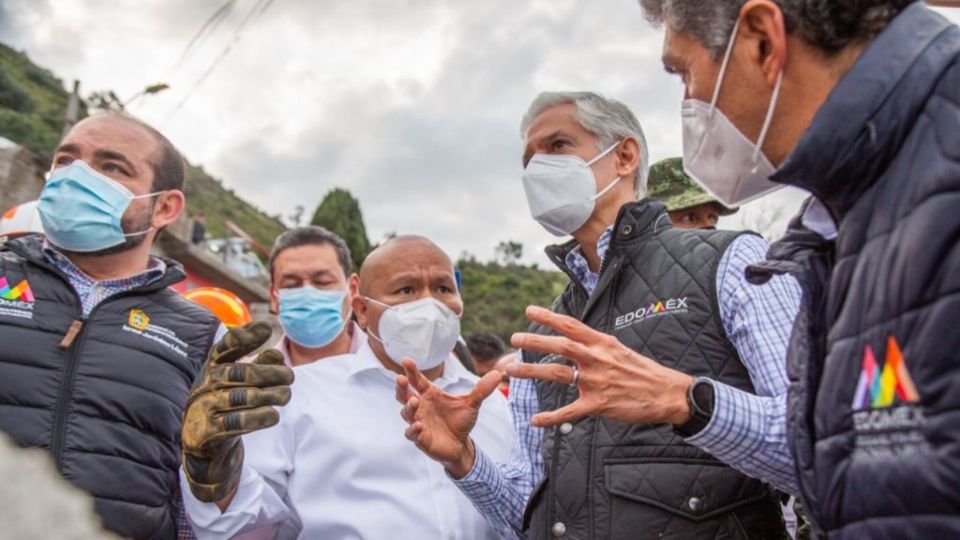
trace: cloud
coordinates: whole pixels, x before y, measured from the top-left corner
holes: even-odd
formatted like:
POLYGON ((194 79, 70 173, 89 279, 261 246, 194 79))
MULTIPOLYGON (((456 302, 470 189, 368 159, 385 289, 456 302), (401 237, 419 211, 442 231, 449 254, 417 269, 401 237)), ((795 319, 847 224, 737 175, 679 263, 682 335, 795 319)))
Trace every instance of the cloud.
MULTIPOLYGON (((275 0, 237 36, 236 30, 260 0, 236 0, 231 11, 183 63, 176 61, 201 24, 224 3, 175 0, 0 0, 0 40, 27 51, 33 59, 67 79, 82 79, 84 92, 112 88, 123 98, 135 95, 147 84, 163 80, 172 86, 168 91, 138 100, 132 111, 163 129, 193 162, 200 163, 238 193, 271 214, 289 215, 296 205, 304 205, 308 216, 331 187, 345 187, 359 198, 372 241, 391 231, 419 233, 432 237, 454 256, 465 250, 487 259, 498 242, 509 239, 524 242, 526 260, 549 264, 539 252, 554 239, 530 219, 520 186, 520 118, 534 96, 542 90, 594 90, 623 101, 635 111, 645 130, 653 160, 681 154, 680 106, 682 85, 662 71, 659 58, 663 34, 646 23, 636 2, 617 0, 551 0, 463 2, 440 0, 326 0, 275 0), (228 46, 229 51, 202 85, 194 84, 228 46)), ((785 191, 767 201, 752 203, 730 225, 746 224, 753 213, 784 205, 787 219, 802 198, 801 192, 785 191)))

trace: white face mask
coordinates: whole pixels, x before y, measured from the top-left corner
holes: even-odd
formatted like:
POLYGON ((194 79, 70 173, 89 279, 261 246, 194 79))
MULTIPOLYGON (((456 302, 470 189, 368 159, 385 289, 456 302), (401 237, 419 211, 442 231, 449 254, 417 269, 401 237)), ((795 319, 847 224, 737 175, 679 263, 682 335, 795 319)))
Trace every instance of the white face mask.
POLYGON ((701 100, 685 99, 682 105, 683 140, 683 165, 687 173, 700 182, 707 191, 726 206, 735 207, 785 186, 768 181, 775 169, 761 150, 770 125, 778 98, 783 75, 782 70, 778 76, 758 140, 754 145, 717 107, 718 98, 739 25, 739 19, 734 27, 727 47, 711 102, 707 104, 701 100))
POLYGON ((575 155, 557 155, 537 154, 532 157, 525 168, 522 179, 527 201, 533 218, 549 232, 557 236, 569 235, 580 228, 590 218, 595 206, 595 201, 604 195, 620 181, 619 177, 597 194, 596 179, 590 166, 607 155, 621 143, 619 141, 588 162, 575 155))
POLYGON ((365 299, 386 307, 379 320, 379 337, 373 334, 372 329, 368 329, 369 336, 382 343, 387 354, 395 363, 400 364, 403 359, 408 357, 414 360, 421 371, 431 369, 440 365, 449 357, 459 337, 460 331, 460 316, 444 304, 433 298, 426 298, 411 302, 391 306, 368 297, 365 299))

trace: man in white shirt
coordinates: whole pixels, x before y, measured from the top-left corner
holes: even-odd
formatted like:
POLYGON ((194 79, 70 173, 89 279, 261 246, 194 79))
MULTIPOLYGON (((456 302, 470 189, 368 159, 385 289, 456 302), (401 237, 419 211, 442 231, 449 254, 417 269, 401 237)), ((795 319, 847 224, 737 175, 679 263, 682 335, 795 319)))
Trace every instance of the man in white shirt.
POLYGON ((359 279, 352 271, 351 253, 345 242, 337 235, 321 226, 303 226, 286 231, 276 239, 269 257, 270 283, 270 311, 278 316, 285 335, 276 348, 281 352, 288 367, 295 367, 322 359, 349 353, 354 355, 366 341, 366 336, 356 323, 351 321, 351 305, 358 292, 359 279))
MULTIPOLYGON (((275 240, 268 262, 271 279, 270 288, 270 310, 278 317, 285 334, 275 348, 282 356, 285 365, 292 368, 325 359, 346 354, 355 354, 366 341, 366 333, 351 319, 353 299, 358 295, 359 278, 353 273, 351 253, 345 242, 336 234, 320 226, 303 226, 286 231, 275 240)), ((270 540, 273 536, 273 525, 237 535, 237 540, 270 540)), ((255 450, 247 447, 247 454, 255 450)))
POLYGON ((394 386, 402 358, 411 358, 434 385, 482 404, 473 437, 500 460, 508 459, 512 443, 512 425, 505 399, 499 394, 485 400, 497 387, 498 378, 495 374, 478 381, 450 354, 459 333, 459 317, 463 310, 450 259, 433 243, 421 237, 401 236, 390 240, 369 255, 360 271, 359 295, 352 302, 359 324, 371 339, 354 355, 344 355, 298 367, 290 402, 281 408, 278 425, 243 436, 244 456, 235 493, 215 502, 203 503, 190 492, 184 493, 187 510, 198 538, 230 538, 238 533, 266 526, 274 527, 278 538, 369 539, 494 539, 498 536, 460 491, 449 481, 441 465, 427 457, 404 439, 405 422, 395 413, 394 386))

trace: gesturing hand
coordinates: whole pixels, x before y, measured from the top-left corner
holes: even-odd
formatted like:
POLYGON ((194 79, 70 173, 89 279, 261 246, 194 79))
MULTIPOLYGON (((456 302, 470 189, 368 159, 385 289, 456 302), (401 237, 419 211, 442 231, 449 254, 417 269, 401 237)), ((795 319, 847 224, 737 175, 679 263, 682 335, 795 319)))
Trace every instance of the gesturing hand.
MULTIPOLYGON (((529 306, 525 313, 529 319, 552 329, 563 336, 544 336, 527 333, 515 333, 510 340, 513 346, 522 349, 558 355, 574 362, 579 370, 578 382, 579 399, 566 406, 551 412, 541 412, 532 418, 532 426, 544 427, 577 420, 586 416, 597 416, 612 420, 633 423, 666 423, 681 424, 689 420, 690 412, 686 400, 687 390, 693 380, 689 375, 668 368, 628 348, 611 335, 595 331, 574 318, 554 313, 541 307, 529 306)), ((509 364, 506 372, 512 377, 541 380, 570 384, 574 379, 574 368, 559 364, 523 364, 509 364)))
POLYGON ((448 394, 432 383, 420 372, 412 360, 406 359, 402 362, 406 374, 397 376, 396 389, 396 400, 403 405, 401 416, 409 425, 404 435, 429 457, 443 464, 450 474, 456 478, 461 478, 469 472, 473 465, 475 450, 469 436, 477 421, 481 404, 498 386, 501 376, 500 372, 490 372, 479 380, 469 394, 461 396, 448 394))
POLYGON ((278 422, 279 414, 273 407, 285 405, 291 397, 290 385, 294 378, 292 370, 283 365, 282 355, 274 349, 265 350, 259 354, 253 363, 235 363, 268 341, 272 331, 268 323, 255 322, 230 331, 213 347, 187 400, 182 430, 183 465, 192 493, 200 500, 206 502, 220 501, 232 494, 238 483, 243 459, 243 448, 239 435, 272 426, 278 422))

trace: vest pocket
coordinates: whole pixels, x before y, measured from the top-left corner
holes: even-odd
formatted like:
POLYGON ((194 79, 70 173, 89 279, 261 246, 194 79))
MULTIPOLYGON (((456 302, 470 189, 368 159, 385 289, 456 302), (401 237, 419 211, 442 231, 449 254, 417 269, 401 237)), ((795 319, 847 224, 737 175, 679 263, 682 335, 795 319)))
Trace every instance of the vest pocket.
POLYGON ((646 538, 728 538, 734 539, 769 538, 783 538, 785 532, 779 508, 768 487, 716 461, 699 459, 669 460, 652 461, 643 460, 605 464, 605 485, 610 498, 610 538, 614 540, 646 538))

